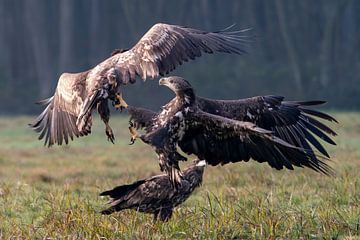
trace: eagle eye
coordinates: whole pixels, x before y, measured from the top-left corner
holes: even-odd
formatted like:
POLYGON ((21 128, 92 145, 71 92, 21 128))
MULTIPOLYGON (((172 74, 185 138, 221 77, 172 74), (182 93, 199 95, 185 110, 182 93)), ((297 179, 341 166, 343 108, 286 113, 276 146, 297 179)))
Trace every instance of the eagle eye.
POLYGON ((112 74, 109 74, 108 77, 109 80, 113 82, 114 81, 116 81, 116 76, 112 74))

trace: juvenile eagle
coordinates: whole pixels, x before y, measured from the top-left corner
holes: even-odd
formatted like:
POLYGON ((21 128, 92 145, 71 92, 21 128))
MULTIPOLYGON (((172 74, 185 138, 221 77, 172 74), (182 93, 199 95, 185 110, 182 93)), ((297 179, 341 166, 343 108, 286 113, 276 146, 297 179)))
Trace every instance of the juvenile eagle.
POLYGON ((171 217, 174 208, 186 200, 191 195, 195 188, 201 185, 205 165, 206 165, 205 161, 194 160, 188 168, 183 171, 183 177, 181 180, 181 187, 176 190, 173 186, 167 174, 157 175, 144 180, 140 180, 128 185, 119 186, 113 189, 99 194, 102 196, 109 196, 112 198, 109 203, 111 206, 107 209, 102 211, 102 214, 109 214, 126 209, 133 209, 142 212, 154 214, 154 222, 159 218, 162 221, 168 221, 171 217))
POLYGON ((119 93, 120 86, 136 82, 136 75, 143 79, 154 78, 168 73, 183 63, 200 56, 204 53, 210 53, 218 52, 240 54, 245 52, 242 47, 247 40, 243 33, 247 30, 233 31, 229 28, 215 32, 210 32, 179 26, 159 23, 154 25, 140 40, 135 46, 128 50, 122 50, 115 52, 107 59, 88 71, 77 73, 64 73, 60 76, 54 96, 40 102, 47 107, 30 126, 36 131, 40 133, 39 139, 45 139, 45 145, 68 143, 69 139, 90 134, 92 122, 91 113, 96 106, 106 126, 106 135, 110 141, 114 142, 114 136, 108 123, 110 115, 108 104, 108 98, 112 101, 116 108, 128 107, 119 93))
POLYGON ((165 105, 159 113, 144 109, 130 106, 128 110, 130 114, 130 131, 133 135, 132 142, 137 138, 141 138, 144 142, 153 146, 159 158, 160 168, 169 174, 175 185, 180 181, 180 176, 178 160, 187 160, 175 150, 178 145, 186 154, 194 154, 200 159, 204 160, 211 165, 225 164, 230 162, 247 161, 251 158, 259 162, 267 162, 270 166, 279 170, 283 168, 293 169, 293 166, 306 167, 328 174, 332 173, 331 167, 319 159, 325 159, 330 156, 323 147, 311 133, 316 135, 331 144, 335 144, 324 132, 333 135, 337 134, 324 124, 315 119, 314 116, 331 121, 337 120, 326 114, 306 107, 325 103, 321 101, 295 102, 284 102, 283 97, 271 96, 266 96, 237 100, 215 100, 197 97, 191 85, 184 79, 180 77, 161 78, 158 84, 168 86, 177 96, 165 105), (319 156, 315 153, 310 144, 319 150, 325 157, 319 156), (147 133, 140 135, 135 131, 140 128, 144 128, 147 133))

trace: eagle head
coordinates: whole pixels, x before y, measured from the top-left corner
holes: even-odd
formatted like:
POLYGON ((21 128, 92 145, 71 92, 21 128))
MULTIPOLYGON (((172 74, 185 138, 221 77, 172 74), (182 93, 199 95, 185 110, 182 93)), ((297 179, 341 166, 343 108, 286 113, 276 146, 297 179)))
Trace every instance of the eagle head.
POLYGON ((183 177, 187 180, 189 181, 192 186, 193 187, 197 187, 202 183, 202 179, 205 167, 207 164, 205 160, 194 159, 188 168, 183 171, 183 177))
POLYGON ((116 68, 112 68, 108 70, 106 74, 106 77, 108 81, 108 83, 111 87, 112 89, 116 89, 118 85, 121 81, 120 72, 116 68))
POLYGON ((176 93, 178 95, 186 95, 190 94, 193 95, 193 91, 192 87, 188 81, 181 77, 173 76, 169 76, 171 77, 165 77, 160 79, 159 81, 159 85, 163 85, 166 86, 176 93))

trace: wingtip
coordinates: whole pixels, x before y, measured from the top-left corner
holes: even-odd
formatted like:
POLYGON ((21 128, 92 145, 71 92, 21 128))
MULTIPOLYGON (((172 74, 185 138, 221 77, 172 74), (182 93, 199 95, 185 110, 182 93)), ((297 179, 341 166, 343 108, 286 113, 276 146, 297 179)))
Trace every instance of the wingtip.
POLYGON ((233 23, 227 27, 226 27, 218 32, 221 32, 226 31, 236 26, 236 22, 233 23))

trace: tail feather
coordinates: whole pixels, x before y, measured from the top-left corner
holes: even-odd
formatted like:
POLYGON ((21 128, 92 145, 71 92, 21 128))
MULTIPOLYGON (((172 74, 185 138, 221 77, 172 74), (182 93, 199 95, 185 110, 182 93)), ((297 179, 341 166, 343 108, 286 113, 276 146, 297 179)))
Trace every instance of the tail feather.
POLYGON ((114 189, 102 192, 101 194, 100 192, 100 196, 110 196, 111 198, 118 199, 124 196, 130 192, 131 191, 135 189, 140 185, 146 182, 144 181, 146 180, 140 180, 136 182, 128 185, 124 185, 116 187, 114 189))

